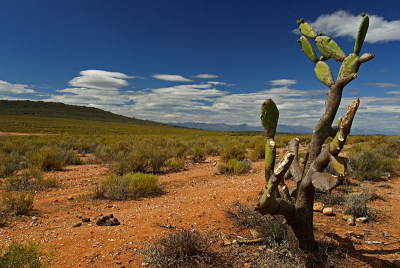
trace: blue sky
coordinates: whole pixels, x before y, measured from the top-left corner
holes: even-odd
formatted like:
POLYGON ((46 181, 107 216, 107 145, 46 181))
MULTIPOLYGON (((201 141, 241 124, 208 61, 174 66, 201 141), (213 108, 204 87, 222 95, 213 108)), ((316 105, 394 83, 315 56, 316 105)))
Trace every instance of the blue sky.
MULTIPOLYGON (((315 1, 244 1, 226 0, 181 1, 139 0, 113 1, 39 0, 35 1, 13 0, 1 0, 0 7, 2 14, 0 18, 0 99, 30 99, 96 107, 123 115, 162 122, 193 122, 259 125, 259 111, 261 103, 267 98, 272 98, 280 110, 280 124, 299 125, 313 128, 324 111, 325 94, 328 88, 317 79, 314 73, 315 65, 301 51, 296 21, 302 17, 316 29, 333 38, 346 54, 352 53, 362 11, 370 17, 370 28, 361 53, 373 53, 377 57, 361 66, 357 78, 345 88, 339 115, 344 115, 348 105, 359 96, 361 102, 353 126, 359 128, 400 132, 400 1, 324 1, 319 4, 315 1)), ((332 59, 327 61, 336 79, 340 64, 332 59)))

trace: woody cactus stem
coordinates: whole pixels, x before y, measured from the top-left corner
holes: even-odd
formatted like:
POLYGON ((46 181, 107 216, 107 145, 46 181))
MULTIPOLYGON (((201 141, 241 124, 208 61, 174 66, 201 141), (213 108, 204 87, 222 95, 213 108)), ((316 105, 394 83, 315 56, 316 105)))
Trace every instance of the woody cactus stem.
POLYGON ((302 19, 298 21, 302 35, 299 41, 302 46, 302 50, 311 61, 316 64, 315 71, 317 78, 329 88, 325 104, 325 112, 321 117, 314 130, 304 162, 300 166, 298 154, 299 141, 296 137, 289 142, 289 150, 275 168, 276 149, 274 137, 279 116, 279 112, 275 104, 271 99, 267 99, 262 105, 260 115, 262 124, 268 137, 266 146, 265 175, 266 183, 265 190, 255 209, 262 214, 283 215, 287 223, 292 229, 298 241, 300 249, 311 252, 317 248, 313 228, 313 210, 314 198, 316 189, 323 191, 330 191, 340 184, 341 177, 346 174, 346 158, 339 156, 350 132, 351 126, 360 102, 358 98, 350 105, 344 118, 340 118, 336 126, 332 126, 341 101, 343 88, 351 81, 356 78, 360 65, 374 58, 374 54, 366 53, 360 57, 359 55, 368 27, 368 17, 364 15, 361 24, 354 51, 347 56, 333 40, 326 36, 317 36, 311 26, 302 19), (325 61, 331 58, 342 63, 338 76, 335 82, 330 68, 325 61), (284 182, 292 177, 296 180, 297 188, 293 201, 288 193, 284 182), (341 176, 337 177, 323 172, 330 162, 341 176), (322 55, 319 59, 307 38, 315 39, 317 47, 322 55), (322 152, 322 146, 328 137, 333 137, 332 141, 322 152), (282 188, 282 194, 278 190, 282 188))

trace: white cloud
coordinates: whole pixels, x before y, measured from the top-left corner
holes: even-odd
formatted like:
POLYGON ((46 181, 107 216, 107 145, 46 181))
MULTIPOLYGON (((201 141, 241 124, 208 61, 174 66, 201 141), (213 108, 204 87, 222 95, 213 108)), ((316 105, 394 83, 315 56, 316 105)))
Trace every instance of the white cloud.
POLYGON ((0 80, 0 93, 7 94, 18 94, 31 93, 35 93, 37 92, 33 90, 28 88, 29 87, 28 85, 18 84, 11 84, 5 81, 0 80))
POLYGON ((387 94, 391 94, 400 95, 400 91, 391 91, 387 92, 387 94))
POLYGON ((204 73, 206 74, 199 74, 192 77, 206 79, 219 78, 217 77, 219 76, 210 74, 204 73))
POLYGON ((86 70, 79 73, 81 76, 75 78, 69 81, 69 85, 73 87, 77 87, 101 89, 113 89, 115 90, 119 88, 128 86, 129 84, 125 79, 129 79, 136 78, 133 76, 129 76, 122 73, 116 72, 111 72, 100 70, 86 70))
POLYGON ((234 84, 230 84, 222 82, 214 81, 211 81, 207 82, 208 84, 217 85, 232 86, 234 86, 234 84))
POLYGON ((272 86, 289 86, 293 85, 297 83, 297 80, 285 79, 281 79, 277 80, 272 80, 268 82, 270 82, 272 86))
POLYGON ((174 82, 193 82, 192 80, 185 78, 179 75, 160 74, 155 74, 154 76, 153 74, 153 78, 161 80, 169 81, 174 82))
POLYGON ((370 85, 370 86, 382 88, 391 87, 400 87, 400 85, 393 83, 368 83, 365 85, 370 85))
MULTIPOLYGON (((309 22, 316 32, 321 32, 325 35, 333 37, 348 37, 355 39, 357 35, 360 23, 362 18, 361 14, 355 15, 343 10, 339 10, 331 14, 323 14, 319 16, 315 22, 309 22)), ((365 41, 370 43, 396 41, 400 41, 400 20, 388 21, 381 17, 380 16, 367 14, 370 18, 369 29, 365 41)), ((299 33, 297 29, 292 32, 299 33)))

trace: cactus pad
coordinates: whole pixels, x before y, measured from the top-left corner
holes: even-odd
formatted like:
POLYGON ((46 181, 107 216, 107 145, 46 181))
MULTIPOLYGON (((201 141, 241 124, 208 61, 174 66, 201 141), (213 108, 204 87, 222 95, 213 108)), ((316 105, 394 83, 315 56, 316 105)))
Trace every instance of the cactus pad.
POLYGON ((303 35, 302 35, 299 40, 302 48, 302 50, 306 55, 312 62, 316 63, 318 62, 318 58, 309 40, 303 35))
POLYGON ((366 36, 369 25, 369 17, 367 16, 363 13, 364 15, 360 25, 356 40, 356 42, 354 48, 354 52, 355 54, 359 54, 361 51, 362 46, 366 36))
POLYGON ((341 80, 345 83, 343 84, 346 85, 354 79, 359 69, 359 64, 356 64, 356 61, 360 58, 358 54, 351 53, 344 61, 343 61, 338 74, 337 80, 341 80))
POLYGON ((333 57, 335 61, 341 62, 345 59, 346 55, 337 44, 334 40, 327 36, 317 36, 315 41, 318 49, 324 57, 324 58, 328 59, 333 57))
POLYGON ((269 99, 265 100, 261 107, 260 118, 261 118, 261 122, 265 132, 269 138, 273 138, 276 132, 277 125, 279 116, 279 111, 276 105, 273 101, 273 100, 269 98, 269 99))
POLYGON ((329 87, 330 87, 335 83, 333 78, 331 70, 327 63, 323 61, 318 61, 315 68, 315 72, 318 79, 323 83, 329 87))
POLYGON ((316 33, 311 26, 311 25, 303 21, 305 20, 303 19, 300 20, 301 23, 299 27, 299 29, 304 36, 314 39, 318 36, 317 35, 316 33))

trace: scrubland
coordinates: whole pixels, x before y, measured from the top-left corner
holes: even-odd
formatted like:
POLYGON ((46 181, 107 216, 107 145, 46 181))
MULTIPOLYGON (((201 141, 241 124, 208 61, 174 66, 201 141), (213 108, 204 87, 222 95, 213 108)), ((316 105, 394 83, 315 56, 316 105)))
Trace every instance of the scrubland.
MULTIPOLYGON (((205 131, 153 124, 138 124, 65 119, 23 115, 1 115, 0 161, 0 184, 1 190, 0 213, 0 267, 44 267, 48 266, 59 267, 135 267, 140 266, 165 267, 291 267, 367 265, 393 265, 398 256, 396 252, 400 249, 399 214, 394 207, 399 204, 399 180, 396 174, 399 168, 400 136, 350 136, 343 154, 349 158, 348 173, 340 187, 330 193, 316 192, 317 200, 335 211, 334 216, 327 217, 316 211, 314 222, 318 231, 320 250, 313 257, 289 248, 290 232, 280 217, 264 217, 252 211, 265 182, 263 177, 266 137, 261 133, 230 133, 205 131), (120 226, 98 227, 95 222, 109 213, 120 220, 120 226), (351 227, 341 218, 347 215, 367 219, 351 227), (15 135, 22 132, 30 135, 15 135)), ((294 134, 278 134, 275 139, 280 157, 294 134)), ((300 141, 300 157, 304 155, 312 135, 296 135, 300 141)), ((336 172, 328 166, 327 172, 336 172)))

